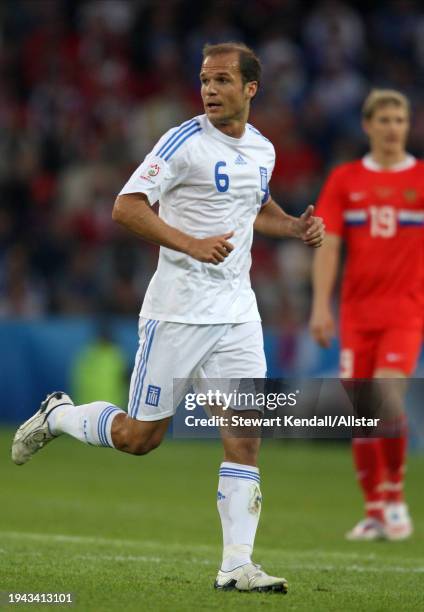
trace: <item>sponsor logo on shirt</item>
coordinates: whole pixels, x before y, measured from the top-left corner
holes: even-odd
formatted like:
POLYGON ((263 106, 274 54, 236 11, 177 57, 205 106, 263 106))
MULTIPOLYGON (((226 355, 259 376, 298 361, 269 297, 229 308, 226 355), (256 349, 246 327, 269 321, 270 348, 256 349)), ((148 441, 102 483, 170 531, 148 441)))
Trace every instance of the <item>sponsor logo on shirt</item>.
POLYGON ((239 154, 235 160, 235 162, 234 163, 238 165, 243 165, 247 164, 246 160, 239 154))

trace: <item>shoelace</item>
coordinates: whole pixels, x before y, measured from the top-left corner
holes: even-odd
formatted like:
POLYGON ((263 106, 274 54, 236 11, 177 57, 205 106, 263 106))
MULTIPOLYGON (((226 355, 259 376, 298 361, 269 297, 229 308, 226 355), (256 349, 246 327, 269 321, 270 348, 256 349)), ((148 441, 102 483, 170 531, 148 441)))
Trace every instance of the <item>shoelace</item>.
POLYGON ((265 575, 265 573, 261 570, 261 566, 258 564, 251 563, 254 567, 247 572, 246 575, 248 579, 249 583, 250 582, 265 575))

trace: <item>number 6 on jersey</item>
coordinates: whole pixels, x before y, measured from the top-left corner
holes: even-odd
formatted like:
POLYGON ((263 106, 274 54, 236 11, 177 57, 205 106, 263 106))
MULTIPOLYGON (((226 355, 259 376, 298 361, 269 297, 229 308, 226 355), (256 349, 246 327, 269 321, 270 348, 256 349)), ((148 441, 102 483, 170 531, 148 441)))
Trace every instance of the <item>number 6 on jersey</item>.
POLYGON ((226 166, 226 161, 218 161, 215 166, 215 183, 218 191, 222 193, 228 191, 229 185, 229 177, 226 173, 219 172, 220 168, 226 166))

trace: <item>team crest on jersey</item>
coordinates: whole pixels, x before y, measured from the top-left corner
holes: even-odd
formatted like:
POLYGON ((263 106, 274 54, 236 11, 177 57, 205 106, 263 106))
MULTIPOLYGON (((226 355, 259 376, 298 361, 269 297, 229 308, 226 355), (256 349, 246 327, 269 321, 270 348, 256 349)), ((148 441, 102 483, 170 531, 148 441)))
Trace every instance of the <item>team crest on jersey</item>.
POLYGON ((417 198, 417 193, 415 189, 405 189, 403 193, 403 194, 405 198, 408 202, 415 202, 417 198))
POLYGON ((160 168, 158 164, 154 163, 150 164, 147 174, 151 177, 154 177, 158 175, 160 171, 160 168))
POLYGON ((157 407, 159 403, 160 394, 161 392, 161 388, 157 386, 153 385, 148 385, 145 402, 148 405, 152 406, 157 407))

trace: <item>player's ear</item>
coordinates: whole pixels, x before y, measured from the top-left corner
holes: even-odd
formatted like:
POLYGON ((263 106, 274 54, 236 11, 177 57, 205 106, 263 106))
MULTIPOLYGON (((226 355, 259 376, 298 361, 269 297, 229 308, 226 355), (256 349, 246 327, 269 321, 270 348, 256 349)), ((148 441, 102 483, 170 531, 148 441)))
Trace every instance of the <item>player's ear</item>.
POLYGON ((246 92, 249 99, 253 99, 255 96, 258 90, 258 84, 256 81, 252 81, 245 84, 245 92, 246 92))
POLYGON ((369 120, 363 119, 361 125, 364 132, 368 137, 370 134, 370 124, 369 120))

